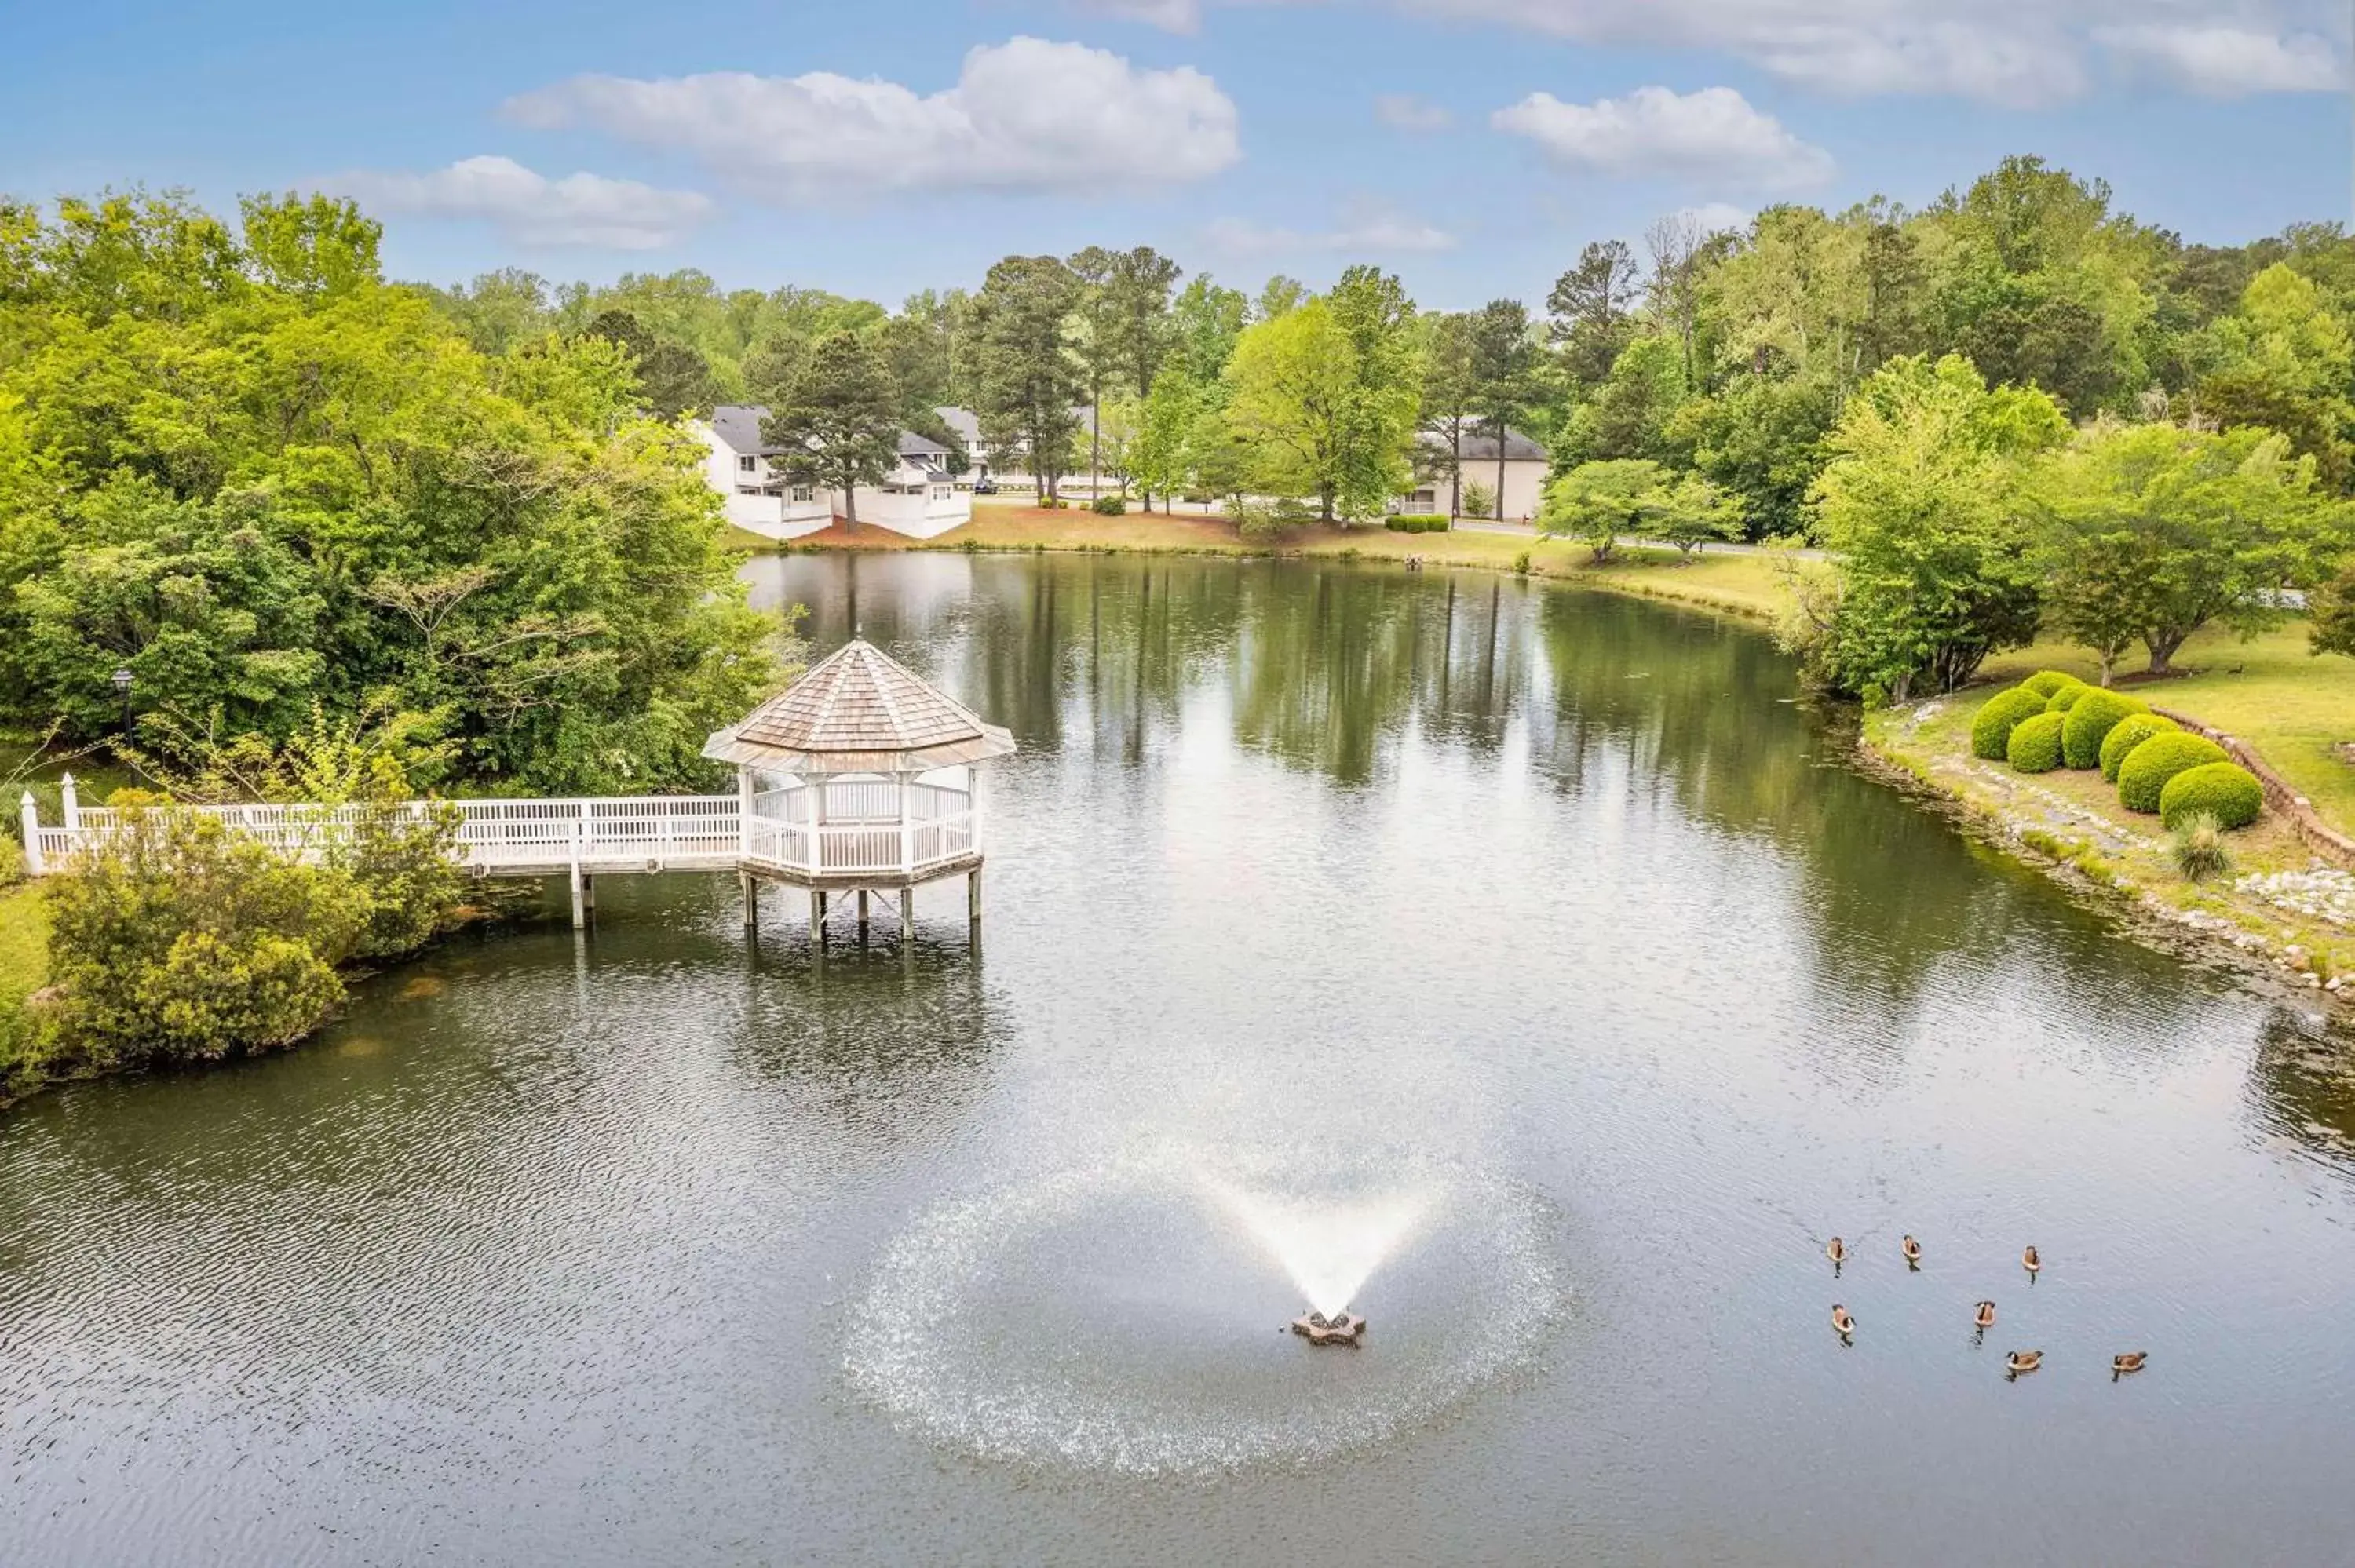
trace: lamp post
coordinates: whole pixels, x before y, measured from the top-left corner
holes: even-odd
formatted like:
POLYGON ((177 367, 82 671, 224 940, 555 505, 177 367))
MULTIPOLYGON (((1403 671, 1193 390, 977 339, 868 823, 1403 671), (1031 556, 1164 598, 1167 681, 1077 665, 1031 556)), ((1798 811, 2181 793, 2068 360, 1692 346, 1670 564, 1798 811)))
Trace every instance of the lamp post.
POLYGON ((123 707, 122 731, 125 738, 129 737, 132 726, 131 694, 133 682, 133 672, 127 667, 119 666, 112 672, 112 682, 121 700, 123 707))

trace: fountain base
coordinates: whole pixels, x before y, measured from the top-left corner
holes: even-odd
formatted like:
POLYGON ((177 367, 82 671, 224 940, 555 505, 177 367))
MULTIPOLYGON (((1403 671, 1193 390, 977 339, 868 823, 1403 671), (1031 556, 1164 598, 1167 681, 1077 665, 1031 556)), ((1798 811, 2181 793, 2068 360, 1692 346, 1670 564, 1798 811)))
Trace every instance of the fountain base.
POLYGON ((1344 1311, 1328 1318, 1320 1312, 1312 1311, 1291 1323, 1292 1331, 1307 1339, 1312 1346, 1347 1345, 1352 1348, 1359 1348, 1368 1320, 1344 1311))

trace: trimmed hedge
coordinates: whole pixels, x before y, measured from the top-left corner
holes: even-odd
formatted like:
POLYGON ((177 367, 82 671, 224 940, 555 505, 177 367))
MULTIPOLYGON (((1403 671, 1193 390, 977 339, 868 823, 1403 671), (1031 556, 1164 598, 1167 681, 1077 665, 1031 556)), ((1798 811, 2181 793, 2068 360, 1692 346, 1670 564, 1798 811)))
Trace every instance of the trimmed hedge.
POLYGON ((2120 802, 2129 810, 2147 814, 2159 811, 2162 793, 2167 783, 2179 773, 2211 764, 2228 761, 2228 756, 2217 743, 2200 736, 2180 731, 2153 736, 2137 746, 2121 765, 2117 780, 2120 802))
POLYGON ((2021 688, 2033 692, 2041 697, 2050 698, 2055 692, 2067 685, 2083 683, 2079 678, 2061 672, 2047 670, 2033 674, 2021 683, 2021 688))
POLYGON ((2157 734, 2179 731, 2181 727, 2175 720, 2147 711, 2129 715, 2112 727, 2100 747, 2099 762, 2104 780, 2115 783, 2126 757, 2144 740, 2157 734))
POLYGON ((1394 514, 1386 519, 1385 527, 1391 531, 1404 533, 1444 532, 1450 529, 1450 520, 1445 514, 1394 514))
POLYGON ((2082 682, 2059 688, 2049 696, 2045 711, 2065 715, 2087 694, 2095 689, 2082 682))
POLYGON ((2146 710, 2146 705, 2137 700, 2106 689, 2091 688, 2068 709, 2064 728, 2063 751, 2065 765, 2071 768, 2088 769, 2100 766, 2101 744, 2114 726, 2126 717, 2146 710))
POLYGON ((2023 688, 2013 688, 1998 694, 1978 709, 1972 722, 1971 737, 1973 756, 1983 759, 2002 761, 2008 758, 2008 743, 2012 731, 2019 723, 2044 711, 2044 697, 2023 688))
POLYGON ((1113 516, 1124 515, 1127 510, 1127 501, 1119 495, 1095 497, 1091 503, 1089 509, 1096 514, 1113 516))
POLYGON ((2225 829, 2241 829, 2256 821, 2264 808, 2261 781, 2244 767, 2227 761, 2200 765, 2175 774, 2163 787, 2158 801, 2162 824, 2171 831, 2198 814, 2211 816, 2225 829))
POLYGON ((2047 712, 2029 717, 2012 729, 2007 747, 2007 758, 2013 769, 2027 773, 2040 773, 2052 770, 2061 764, 2062 743, 2063 715, 2047 712))

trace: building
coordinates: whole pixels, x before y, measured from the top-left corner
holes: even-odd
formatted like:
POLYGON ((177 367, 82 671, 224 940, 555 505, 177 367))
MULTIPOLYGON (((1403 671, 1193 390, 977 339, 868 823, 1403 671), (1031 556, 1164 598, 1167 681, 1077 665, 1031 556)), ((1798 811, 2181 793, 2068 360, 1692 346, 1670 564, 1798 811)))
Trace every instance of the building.
MULTIPOLYGON (((1494 496, 1501 494, 1502 509, 1492 506, 1486 514, 1520 523, 1534 519, 1540 506, 1549 467, 1549 454, 1540 443, 1508 426, 1505 435, 1501 479, 1499 474, 1498 442, 1493 436, 1466 430, 1461 440, 1461 484, 1465 491, 1476 485, 1494 496)), ((1401 498, 1398 510, 1409 514, 1464 515, 1456 502, 1456 484, 1442 472, 1401 498)), ((1426 429, 1422 440, 1425 451, 1444 455, 1450 448, 1444 431, 1426 429)))
MULTIPOLYGON (((708 420, 690 423, 707 445, 706 478, 723 501, 728 521, 745 530, 780 542, 818 532, 849 513, 841 492, 787 482, 773 469, 769 460, 781 450, 762 440, 761 426, 769 410, 760 406, 721 405, 708 420)), ((878 486, 859 486, 855 496, 857 521, 915 537, 929 538, 971 520, 971 496, 960 491, 949 471, 949 449, 924 437, 904 430, 899 438, 897 464, 878 486)))

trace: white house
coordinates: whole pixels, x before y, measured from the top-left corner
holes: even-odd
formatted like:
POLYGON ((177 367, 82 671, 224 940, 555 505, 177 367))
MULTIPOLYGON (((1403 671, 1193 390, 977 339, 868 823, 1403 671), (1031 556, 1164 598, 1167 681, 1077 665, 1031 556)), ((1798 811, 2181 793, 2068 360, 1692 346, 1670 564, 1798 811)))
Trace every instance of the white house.
MULTIPOLYGON (((790 483, 773 471, 768 460, 782 450, 763 440, 760 428, 769 410, 760 406, 722 405, 715 408, 709 419, 690 424, 707 444, 706 481, 722 496, 728 521, 745 530, 780 542, 818 532, 848 512, 841 492, 790 483)), ((922 436, 903 430, 898 440, 899 462, 879 486, 858 486, 856 494, 857 521, 915 537, 930 538, 971 520, 971 497, 958 490, 949 471, 949 450, 922 436)))
MULTIPOLYGON (((1542 445, 1508 426, 1505 434, 1501 484, 1497 439, 1467 430, 1461 440, 1461 484, 1466 491, 1476 485, 1492 498, 1487 515, 1524 522, 1533 519, 1540 507, 1550 457, 1542 445), (1494 504, 1501 493, 1502 509, 1494 504)), ((1443 473, 1419 483, 1416 489, 1401 498, 1399 508, 1402 513, 1459 514, 1455 484, 1443 473)), ((1427 451, 1444 455, 1450 447, 1444 431, 1426 429, 1421 439, 1427 451)))

